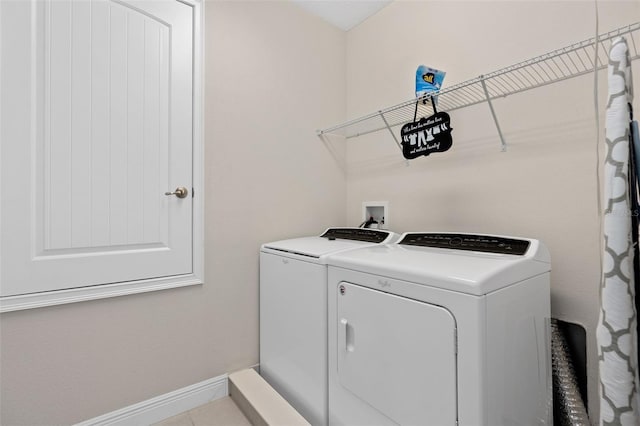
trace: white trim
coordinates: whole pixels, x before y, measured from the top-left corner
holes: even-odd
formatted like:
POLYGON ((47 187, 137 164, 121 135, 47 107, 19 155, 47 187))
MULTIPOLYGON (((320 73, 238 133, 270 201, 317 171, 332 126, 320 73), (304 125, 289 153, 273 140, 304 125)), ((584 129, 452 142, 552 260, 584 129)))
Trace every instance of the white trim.
POLYGON ((205 154, 204 149, 204 128, 203 124, 204 110, 204 93, 205 53, 205 27, 204 22, 205 16, 204 9, 206 3, 202 0, 181 0, 192 5, 194 9, 194 27, 193 106, 193 182, 193 233, 192 237, 193 251, 193 274, 199 281, 204 281, 204 249, 205 245, 204 236, 205 232, 204 225, 205 192, 204 175, 205 154))
POLYGON ((175 276, 144 280, 71 289, 4 297, 0 297, 0 313, 58 305, 135 294, 201 284, 203 282, 194 273, 182 276, 175 276))
POLYGON ((200 0, 178 0, 193 7, 194 30, 193 107, 193 183, 194 195, 193 199, 192 258, 193 274, 165 277, 88 287, 13 296, 0 297, 0 313, 107 298, 167 289, 202 284, 204 279, 204 130, 203 123, 204 101, 203 85, 204 69, 204 2, 200 0))
POLYGON ((155 423, 182 413, 212 401, 219 399, 228 395, 228 374, 219 376, 139 403, 79 423, 74 426, 130 426, 155 423))

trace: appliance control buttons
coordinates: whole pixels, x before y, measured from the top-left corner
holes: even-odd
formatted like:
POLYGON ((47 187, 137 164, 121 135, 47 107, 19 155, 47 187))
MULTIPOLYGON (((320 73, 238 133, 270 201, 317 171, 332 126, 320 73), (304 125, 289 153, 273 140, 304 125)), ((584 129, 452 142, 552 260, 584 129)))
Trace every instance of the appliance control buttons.
POLYGON ((489 236, 469 234, 409 233, 397 244, 447 249, 467 250, 471 251, 502 254, 524 255, 528 250, 530 243, 528 240, 524 240, 495 236, 489 236))

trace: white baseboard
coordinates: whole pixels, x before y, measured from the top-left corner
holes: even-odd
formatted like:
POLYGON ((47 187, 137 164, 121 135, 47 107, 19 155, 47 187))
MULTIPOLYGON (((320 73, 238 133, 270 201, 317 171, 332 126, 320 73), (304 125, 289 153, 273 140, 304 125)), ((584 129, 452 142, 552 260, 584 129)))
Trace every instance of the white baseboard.
POLYGON ((224 397, 228 395, 228 374, 219 376, 136 404, 135 404, 77 424, 76 426, 138 426, 151 424, 179 414, 211 401, 224 397))

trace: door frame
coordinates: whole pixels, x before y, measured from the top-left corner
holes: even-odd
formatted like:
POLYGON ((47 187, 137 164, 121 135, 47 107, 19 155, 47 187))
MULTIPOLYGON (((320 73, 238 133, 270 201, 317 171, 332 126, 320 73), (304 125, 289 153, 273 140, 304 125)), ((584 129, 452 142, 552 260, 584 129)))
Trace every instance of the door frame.
POLYGON ((15 296, 0 297, 0 313, 107 298, 167 289, 203 284, 204 280, 204 132, 203 122, 204 102, 204 42, 205 38, 204 27, 204 0, 174 0, 193 8, 193 141, 193 195, 192 250, 193 272, 188 274, 150 279, 63 290, 59 290, 15 296))

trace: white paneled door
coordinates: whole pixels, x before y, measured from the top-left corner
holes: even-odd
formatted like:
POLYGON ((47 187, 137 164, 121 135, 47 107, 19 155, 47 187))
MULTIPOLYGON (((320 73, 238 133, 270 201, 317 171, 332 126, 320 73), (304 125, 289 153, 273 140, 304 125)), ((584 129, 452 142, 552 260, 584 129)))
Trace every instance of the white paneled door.
POLYGON ((193 6, 179 1, 85 0, 3 1, 0 7, 1 30, 1 183, 2 187, 1 228, 1 297, 189 274, 193 271, 193 205, 192 190, 194 31, 193 6), (179 187, 188 189, 186 198, 164 194, 179 187))

